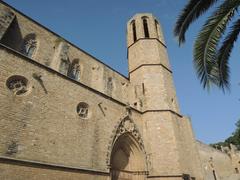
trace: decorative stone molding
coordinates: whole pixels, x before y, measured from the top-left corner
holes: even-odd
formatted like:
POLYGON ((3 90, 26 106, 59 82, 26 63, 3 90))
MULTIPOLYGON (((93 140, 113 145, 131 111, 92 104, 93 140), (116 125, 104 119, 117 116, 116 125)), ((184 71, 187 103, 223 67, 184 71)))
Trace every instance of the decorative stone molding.
POLYGON ((144 144, 140 133, 138 129, 136 124, 134 122, 130 117, 129 115, 124 118, 119 120, 114 128, 114 129, 112 132, 111 139, 109 142, 107 154, 106 162, 109 167, 110 165, 111 154, 116 141, 122 135, 128 133, 135 139, 143 153, 144 153, 146 161, 146 166, 147 168, 148 160, 144 146, 144 144))
POLYGON ((77 112, 78 114, 81 119, 87 119, 89 116, 89 105, 88 104, 84 102, 80 102, 77 107, 77 112))
POLYGON ((125 107, 125 116, 128 117, 126 116, 131 116, 131 112, 132 114, 131 109, 130 103, 127 103, 125 107))
POLYGON ((28 87, 29 85, 28 80, 23 76, 18 75, 14 75, 10 77, 9 77, 6 82, 6 85, 10 91, 13 91, 11 92, 15 95, 19 95, 17 96, 21 95, 26 94, 26 93, 29 89, 28 87))
POLYGON ((119 125, 113 142, 115 143, 115 142, 118 138, 119 137, 125 133, 130 133, 138 143, 141 149, 144 150, 143 143, 141 136, 136 126, 132 120, 128 117, 127 117, 123 119, 119 125))
POLYGON ((26 42, 25 46, 27 50, 28 49, 32 47, 36 48, 37 46, 37 40, 35 39, 30 39, 26 42))

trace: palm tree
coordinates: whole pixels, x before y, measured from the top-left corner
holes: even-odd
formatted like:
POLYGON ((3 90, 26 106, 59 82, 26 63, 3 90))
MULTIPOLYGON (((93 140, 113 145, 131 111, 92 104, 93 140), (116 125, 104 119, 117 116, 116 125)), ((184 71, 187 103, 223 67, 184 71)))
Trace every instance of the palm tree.
POLYGON ((224 91, 225 89, 229 89, 229 58, 235 42, 240 32, 240 18, 236 18, 237 11, 240 5, 240 0, 226 0, 222 1, 218 0, 189 0, 188 4, 184 8, 180 14, 175 25, 174 34, 177 38, 180 45, 185 42, 185 34, 191 24, 203 14, 210 8, 214 5, 216 5, 214 11, 208 18, 199 33, 194 45, 194 51, 193 55, 195 68, 198 76, 204 88, 209 88, 213 85, 217 85, 219 87, 224 91), (223 34, 227 31, 227 35, 223 34))

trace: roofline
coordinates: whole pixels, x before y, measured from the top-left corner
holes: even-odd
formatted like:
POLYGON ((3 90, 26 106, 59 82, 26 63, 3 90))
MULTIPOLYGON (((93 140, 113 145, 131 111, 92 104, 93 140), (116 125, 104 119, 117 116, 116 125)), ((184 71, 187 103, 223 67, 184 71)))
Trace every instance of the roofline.
POLYGON ((118 71, 114 69, 108 65, 104 63, 104 62, 90 54, 76 45, 66 39, 55 32, 51 30, 45 26, 36 21, 30 17, 26 15, 22 12, 18 10, 12 6, 7 3, 3 1, 0 2, 2 4, 3 4, 8 7, 12 9, 26 18, 43 28, 49 32, 62 39, 68 43, 72 46, 76 48, 92 58, 98 62, 102 64, 108 68, 115 72, 124 78, 128 80, 129 80, 129 77, 128 77, 124 75, 118 71))

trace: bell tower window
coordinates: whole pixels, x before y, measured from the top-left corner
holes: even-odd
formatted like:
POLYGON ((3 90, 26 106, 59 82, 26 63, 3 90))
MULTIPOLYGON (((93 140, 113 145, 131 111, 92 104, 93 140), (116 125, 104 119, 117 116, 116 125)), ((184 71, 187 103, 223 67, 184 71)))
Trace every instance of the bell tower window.
POLYGON ((136 30, 136 25, 134 19, 132 22, 132 28, 133 36, 133 40, 135 43, 137 39, 136 30))
POLYGON ((149 32, 148 25, 147 18, 144 17, 143 20, 143 25, 145 38, 149 38, 149 32))

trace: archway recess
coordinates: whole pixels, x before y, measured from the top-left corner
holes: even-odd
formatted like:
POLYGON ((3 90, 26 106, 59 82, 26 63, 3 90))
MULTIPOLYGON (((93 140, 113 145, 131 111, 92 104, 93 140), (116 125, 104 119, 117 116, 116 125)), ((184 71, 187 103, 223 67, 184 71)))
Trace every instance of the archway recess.
POLYGON ((118 137, 118 138, 115 142, 112 150, 111 157, 110 165, 111 169, 111 180, 144 180, 146 176, 147 173, 146 168, 146 160, 145 155, 140 146, 138 142, 130 133, 125 133, 118 137))

